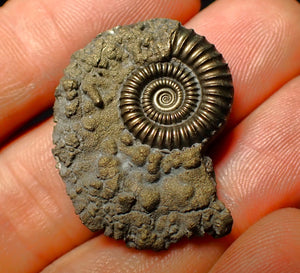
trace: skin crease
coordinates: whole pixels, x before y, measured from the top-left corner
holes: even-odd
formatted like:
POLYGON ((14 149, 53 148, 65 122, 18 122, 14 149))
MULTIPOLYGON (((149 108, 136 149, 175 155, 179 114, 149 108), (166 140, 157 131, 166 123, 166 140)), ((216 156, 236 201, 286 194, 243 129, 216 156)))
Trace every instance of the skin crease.
POLYGON ((219 0, 198 14, 199 1, 140 1, 142 9, 133 1, 79 1, 75 0, 53 1, 29 0, 25 2, 11 0, 0 9, 0 58, 1 62, 0 85, 0 140, 8 142, 0 149, 0 272, 60 272, 285 272, 300 272, 300 143, 300 75, 300 4, 293 0, 219 0), (166 17, 179 20, 214 43, 229 64, 233 76, 235 95, 232 113, 226 129, 209 151, 215 166, 218 196, 232 212, 234 223, 232 233, 221 240, 208 237, 183 240, 166 251, 157 252, 128 249, 123 242, 111 239, 99 234, 93 234, 81 224, 65 191, 64 184, 58 174, 51 151, 53 121, 50 119, 27 131, 11 142, 9 136, 25 122, 53 103, 54 99, 53 93, 72 52, 84 46, 98 33, 113 26, 147 19, 152 17, 166 17))

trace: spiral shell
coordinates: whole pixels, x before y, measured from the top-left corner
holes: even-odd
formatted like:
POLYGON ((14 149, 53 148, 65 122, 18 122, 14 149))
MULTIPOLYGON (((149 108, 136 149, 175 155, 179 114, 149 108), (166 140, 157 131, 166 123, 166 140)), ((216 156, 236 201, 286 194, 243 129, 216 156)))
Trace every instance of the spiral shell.
POLYGON ((186 147, 198 143, 206 143, 223 127, 230 111, 233 97, 232 79, 227 65, 224 61, 222 55, 203 36, 199 36, 193 31, 180 26, 178 30, 174 35, 171 44, 171 50, 169 60, 150 64, 137 68, 126 80, 121 91, 120 100, 120 106, 121 116, 125 125, 130 132, 143 143, 162 149, 171 149, 186 147))

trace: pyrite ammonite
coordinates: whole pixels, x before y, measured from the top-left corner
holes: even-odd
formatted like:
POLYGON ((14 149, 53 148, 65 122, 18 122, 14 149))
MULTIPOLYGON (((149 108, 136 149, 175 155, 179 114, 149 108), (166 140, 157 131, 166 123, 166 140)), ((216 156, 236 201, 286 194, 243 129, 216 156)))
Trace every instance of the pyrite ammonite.
POLYGON ((74 53, 55 94, 54 119, 56 123, 53 134, 54 147, 53 151, 61 177, 65 183, 67 191, 82 222, 92 231, 103 230, 105 235, 124 240, 128 246, 140 249, 163 250, 183 237, 202 236, 206 233, 218 238, 229 233, 232 225, 232 218, 229 211, 216 197, 216 184, 211 159, 203 154, 203 151, 224 125, 230 111, 233 98, 233 91, 231 75, 228 68, 221 55, 205 38, 183 27, 179 22, 167 19, 154 19, 132 25, 118 27, 100 34, 84 48, 74 53))

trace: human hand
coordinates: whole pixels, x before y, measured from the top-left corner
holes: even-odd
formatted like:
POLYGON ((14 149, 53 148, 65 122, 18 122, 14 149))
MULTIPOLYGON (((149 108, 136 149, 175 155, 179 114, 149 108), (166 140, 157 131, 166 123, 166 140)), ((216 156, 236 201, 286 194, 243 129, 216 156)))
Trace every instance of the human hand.
POLYGON ((300 272, 300 210, 300 95, 300 6, 295 0, 220 0, 198 14, 199 0, 140 1, 127 0, 119 1, 97 0, 81 1, 75 0, 53 1, 29 0, 25 2, 10 0, 0 11, 0 78, 0 140, 3 144, 0 153, 0 272, 60 272, 281 272, 300 272), (221 240, 209 237, 184 240, 170 247, 168 251, 155 252, 130 249, 122 242, 91 232, 81 224, 65 191, 65 187, 55 167, 55 162, 51 153, 53 120, 49 119, 10 141, 10 135, 28 121, 53 104, 55 88, 72 53, 86 44, 99 33, 116 25, 133 23, 154 17, 166 17, 179 20, 183 23, 191 19, 185 26, 206 37, 222 53, 232 72, 235 91, 233 108, 227 129, 211 147, 210 154, 214 160, 217 182, 218 196, 232 212, 234 223, 232 233, 221 240))

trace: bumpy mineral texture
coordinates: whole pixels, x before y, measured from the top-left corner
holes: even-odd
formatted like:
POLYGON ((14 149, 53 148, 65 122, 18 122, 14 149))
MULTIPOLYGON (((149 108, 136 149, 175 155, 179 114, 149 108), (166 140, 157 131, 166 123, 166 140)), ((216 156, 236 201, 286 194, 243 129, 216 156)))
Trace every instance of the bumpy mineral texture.
POLYGON ((73 54, 70 65, 65 69, 65 74, 56 90, 55 97, 54 116, 55 126, 53 136, 55 147, 53 151, 61 177, 66 185, 66 189, 83 224, 93 231, 104 230, 105 235, 118 239, 123 239, 131 248, 160 250, 165 249, 183 237, 202 236, 206 233, 218 238, 229 233, 232 225, 232 217, 221 201, 217 200, 214 173, 211 160, 202 155, 202 144, 196 144, 191 147, 169 151, 150 147, 135 139, 125 127, 120 116, 119 103, 120 91, 124 81, 132 71, 141 65, 169 59, 171 34, 178 28, 178 22, 163 19, 159 19, 128 26, 118 27, 99 35, 87 46, 73 54))

